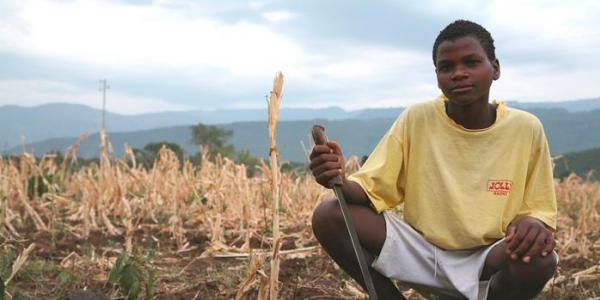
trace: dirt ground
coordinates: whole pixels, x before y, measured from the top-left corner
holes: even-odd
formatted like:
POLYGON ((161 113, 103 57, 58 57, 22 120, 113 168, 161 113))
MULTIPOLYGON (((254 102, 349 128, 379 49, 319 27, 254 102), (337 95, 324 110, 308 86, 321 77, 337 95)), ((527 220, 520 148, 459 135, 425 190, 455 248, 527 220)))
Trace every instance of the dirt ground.
MULTIPOLYGON (((13 299, 66 299, 70 292, 83 289, 101 293, 112 299, 124 299, 120 286, 107 283, 110 270, 122 250, 123 240, 117 237, 109 238, 102 233, 96 232, 86 239, 80 239, 68 234, 33 233, 21 240, 4 240, 0 264, 6 265, 7 256, 14 256, 31 243, 35 243, 35 249, 15 277, 6 287, 13 299)), ((191 251, 179 252, 174 250, 168 234, 149 227, 136 231, 135 256, 143 258, 146 264, 156 271, 151 299, 235 299, 242 282, 248 277, 249 257, 205 258, 199 257, 209 245, 209 238, 203 233, 187 234, 191 251)), ((330 258, 313 241, 292 254, 282 254, 279 291, 280 299, 365 299, 365 295, 350 278, 335 266, 330 258)), ((549 288, 536 299, 600 299, 600 282, 596 280, 582 280, 575 284, 567 281, 549 288)), ((578 258, 561 263, 555 279, 562 275, 568 276, 577 272, 588 269, 599 261, 600 254, 590 259, 578 258)), ((256 276, 248 286, 244 299, 257 299, 260 286, 260 276, 256 276)), ((402 288, 409 299, 424 299, 411 290, 402 288)), ((268 258, 264 257, 259 273, 268 274, 268 258)), ((284 242, 283 250, 294 250, 294 240, 290 239, 284 242)), ((255 240, 252 247, 260 247, 260 242, 255 240)), ((147 297, 143 293, 140 299, 147 297)))

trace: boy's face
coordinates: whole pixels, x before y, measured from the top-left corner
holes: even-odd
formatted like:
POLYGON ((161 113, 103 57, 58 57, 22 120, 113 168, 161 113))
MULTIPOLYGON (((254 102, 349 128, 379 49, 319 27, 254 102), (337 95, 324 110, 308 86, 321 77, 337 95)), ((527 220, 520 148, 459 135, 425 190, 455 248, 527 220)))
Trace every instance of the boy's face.
POLYGON ((460 105, 467 105, 479 101, 488 101, 490 87, 493 81, 499 78, 500 74, 500 69, 498 60, 490 61, 480 43, 477 39, 471 36, 467 36, 451 41, 443 41, 438 47, 436 62, 436 71, 438 86, 449 100, 453 103, 460 105))

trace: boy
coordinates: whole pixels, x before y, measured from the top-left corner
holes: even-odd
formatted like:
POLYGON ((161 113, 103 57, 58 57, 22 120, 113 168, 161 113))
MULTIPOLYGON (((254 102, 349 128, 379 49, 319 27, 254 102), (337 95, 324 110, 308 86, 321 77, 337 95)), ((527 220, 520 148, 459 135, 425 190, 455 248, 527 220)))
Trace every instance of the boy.
MULTIPOLYGON (((402 113, 376 147, 360 170, 348 178, 344 175, 342 151, 335 141, 312 149, 310 167, 317 182, 328 188, 332 178, 341 174, 343 179, 343 191, 361 243, 371 264, 371 273, 380 299, 404 299, 391 280, 397 280, 425 293, 436 294, 444 298, 493 299, 530 299, 537 295, 555 272, 558 257, 553 250, 555 245, 553 234, 556 228, 556 202, 553 186, 551 158, 541 123, 531 114, 507 107, 503 102, 488 102, 491 83, 500 77, 500 67, 491 35, 484 27, 469 21, 457 20, 441 31, 433 45, 433 58, 438 85, 444 95, 432 101, 411 106, 402 113), (401 218, 390 210, 400 204, 404 204, 401 218)), ((334 261, 364 287, 360 271, 337 203, 334 199, 321 202, 314 212, 312 223, 315 236, 334 261)))

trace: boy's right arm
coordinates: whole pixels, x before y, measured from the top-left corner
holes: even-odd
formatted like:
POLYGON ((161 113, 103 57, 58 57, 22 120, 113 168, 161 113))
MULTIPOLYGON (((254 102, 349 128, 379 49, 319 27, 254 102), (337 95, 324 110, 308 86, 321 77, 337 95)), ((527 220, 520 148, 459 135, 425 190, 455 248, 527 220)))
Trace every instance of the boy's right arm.
POLYGON ((347 202, 354 204, 369 206, 371 202, 362 187, 356 182, 347 180, 345 174, 343 154, 338 144, 334 141, 330 141, 325 145, 315 145, 310 155, 310 159, 311 161, 309 166, 317 182, 321 185, 327 188, 331 188, 333 186, 332 181, 336 176, 341 176, 343 184, 342 189, 345 198, 347 202))

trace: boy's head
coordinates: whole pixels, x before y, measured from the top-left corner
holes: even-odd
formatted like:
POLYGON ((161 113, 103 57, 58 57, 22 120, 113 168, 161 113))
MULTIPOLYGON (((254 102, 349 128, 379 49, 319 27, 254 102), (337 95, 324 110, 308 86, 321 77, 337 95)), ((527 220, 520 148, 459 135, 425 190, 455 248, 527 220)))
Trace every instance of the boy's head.
POLYGON ((459 20, 452 23, 442 30, 436 39, 433 49, 433 57, 438 85, 446 97, 453 103, 460 105, 467 105, 477 102, 488 102, 489 93, 492 82, 500 77, 500 65, 495 56, 495 50, 492 37, 486 29, 475 23, 463 20, 459 20))
POLYGON ((492 61, 496 60, 494 41, 490 33, 482 26, 476 23, 466 20, 457 20, 446 26, 439 34, 434 42, 432 54, 434 66, 437 66, 437 57, 439 45, 444 41, 453 41, 462 37, 471 36, 478 40, 481 46, 484 50, 489 60, 492 61))

